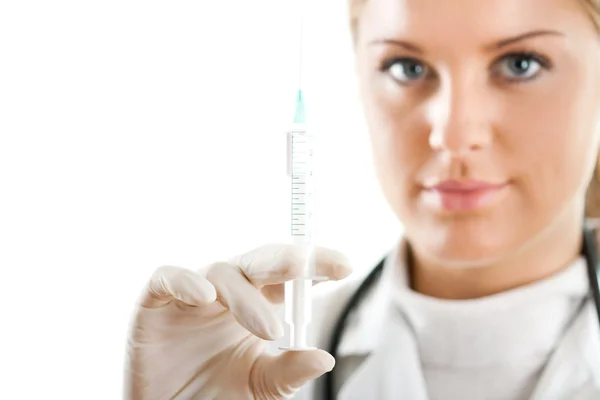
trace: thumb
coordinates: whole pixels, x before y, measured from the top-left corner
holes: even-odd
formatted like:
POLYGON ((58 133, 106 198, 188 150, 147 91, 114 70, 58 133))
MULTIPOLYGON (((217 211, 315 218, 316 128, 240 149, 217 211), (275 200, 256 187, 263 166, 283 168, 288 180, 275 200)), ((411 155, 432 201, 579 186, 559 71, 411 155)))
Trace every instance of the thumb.
POLYGON ((322 350, 316 349, 317 350, 295 351, 288 351, 281 354, 264 360, 264 368, 260 368, 257 372, 261 370, 265 374, 258 379, 254 379, 255 382, 266 387, 255 387, 255 393, 267 396, 259 398, 287 398, 309 381, 315 379, 324 374, 332 370, 335 364, 335 359, 328 353, 322 350))

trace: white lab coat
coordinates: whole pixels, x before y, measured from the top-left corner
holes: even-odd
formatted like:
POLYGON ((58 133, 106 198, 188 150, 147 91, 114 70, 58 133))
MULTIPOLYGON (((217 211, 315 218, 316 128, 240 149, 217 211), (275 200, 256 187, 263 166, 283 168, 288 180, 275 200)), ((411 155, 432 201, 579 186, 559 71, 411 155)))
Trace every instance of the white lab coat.
MULTIPOLYGON (((388 307, 391 288, 384 268, 384 274, 350 317, 339 347, 336 373, 343 375, 343 366, 358 359, 358 368, 346 377, 336 375, 336 381, 342 381, 337 400, 429 400, 422 375, 416 344, 406 321, 399 320, 398 313, 391 313, 388 307)), ((531 400, 600 400, 600 329, 593 302, 589 300, 566 333, 546 367, 531 400)), ((348 299, 362 281, 365 275, 348 278, 342 282, 323 283, 313 303, 312 342, 321 349, 327 349, 334 325, 348 299)), ((324 380, 320 378, 308 384, 295 395, 295 400, 323 400, 324 380)))

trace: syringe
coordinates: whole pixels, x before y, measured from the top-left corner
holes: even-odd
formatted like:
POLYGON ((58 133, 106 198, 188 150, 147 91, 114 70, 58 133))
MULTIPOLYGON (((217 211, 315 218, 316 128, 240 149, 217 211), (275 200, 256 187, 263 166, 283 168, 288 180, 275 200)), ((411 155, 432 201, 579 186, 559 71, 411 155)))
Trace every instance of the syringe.
POLYGON ((308 338, 308 327, 311 321, 312 313, 312 281, 322 279, 316 276, 315 262, 314 225, 314 165, 313 161, 314 141, 314 136, 308 133, 305 122, 303 91, 299 88, 296 103, 296 112, 294 120, 294 128, 288 132, 288 175, 291 179, 291 232, 293 243, 299 247, 304 254, 302 276, 285 284, 285 321, 290 326, 288 350, 302 350, 309 349, 308 338))
POLYGON ((315 137, 307 131, 305 113, 304 95, 302 90, 303 34, 303 26, 304 12, 301 6, 300 13, 300 34, 299 81, 295 107, 294 126, 287 134, 287 143, 288 175, 291 179, 291 235, 294 244, 300 248, 303 253, 303 267, 301 276, 285 283, 285 320, 289 327, 289 345, 284 349, 291 350, 305 350, 311 348, 309 345, 308 328, 312 318, 312 291, 313 281, 325 279, 316 276, 315 259, 315 231, 314 204, 315 200, 314 191, 315 178, 314 173, 314 153, 315 137))

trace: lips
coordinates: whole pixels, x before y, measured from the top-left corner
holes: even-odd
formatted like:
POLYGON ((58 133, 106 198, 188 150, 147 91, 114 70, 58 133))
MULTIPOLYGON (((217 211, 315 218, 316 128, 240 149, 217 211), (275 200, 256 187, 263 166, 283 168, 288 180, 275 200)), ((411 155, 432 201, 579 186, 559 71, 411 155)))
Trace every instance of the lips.
POLYGON ((497 199, 507 185, 505 182, 500 184, 490 182, 471 180, 465 181, 447 180, 425 188, 424 194, 426 202, 431 205, 446 211, 455 212, 462 212, 475 211, 491 204, 493 200, 497 199))

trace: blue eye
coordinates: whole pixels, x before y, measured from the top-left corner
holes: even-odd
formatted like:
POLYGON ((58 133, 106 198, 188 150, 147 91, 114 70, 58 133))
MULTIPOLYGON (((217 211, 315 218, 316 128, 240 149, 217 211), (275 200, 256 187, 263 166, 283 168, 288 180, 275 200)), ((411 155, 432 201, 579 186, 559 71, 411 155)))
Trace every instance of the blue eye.
POLYGON ((511 80, 527 80, 536 77, 541 70, 545 67, 545 62, 534 55, 530 54, 511 54, 501 59, 498 65, 499 70, 498 71, 501 75, 511 80))
POLYGON ((414 59, 407 58, 403 59, 397 59, 387 64, 386 68, 393 79, 404 84, 413 82, 427 75, 427 67, 422 63, 414 59))

